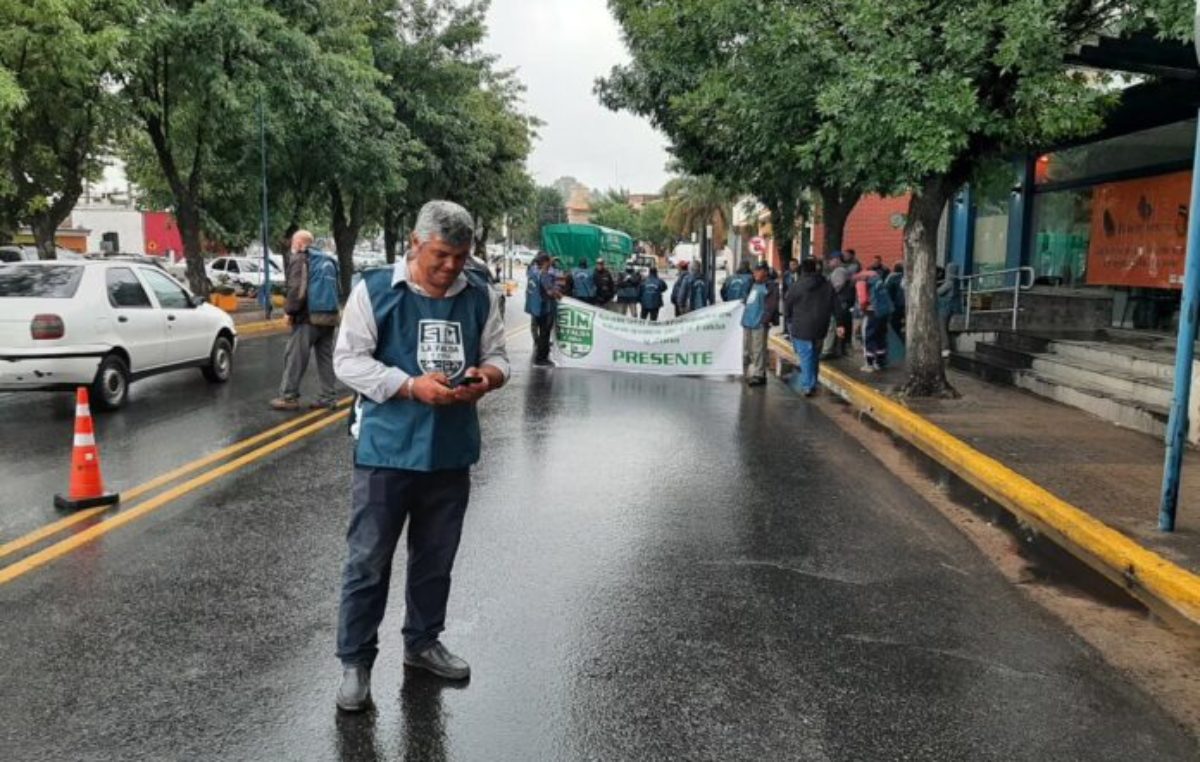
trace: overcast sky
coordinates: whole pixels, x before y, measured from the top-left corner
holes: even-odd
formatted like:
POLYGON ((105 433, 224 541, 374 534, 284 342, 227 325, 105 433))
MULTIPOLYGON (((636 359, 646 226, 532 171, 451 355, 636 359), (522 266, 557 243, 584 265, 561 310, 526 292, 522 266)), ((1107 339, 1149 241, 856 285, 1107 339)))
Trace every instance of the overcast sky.
POLYGON ((665 138, 641 118, 625 113, 616 114, 603 107, 593 93, 593 81, 629 58, 616 23, 609 13, 605 0, 492 0, 486 50, 500 56, 503 67, 516 68, 527 89, 527 110, 543 121, 528 168, 539 184, 548 184, 567 174, 595 189, 621 186, 633 192, 657 192, 667 180, 665 138))

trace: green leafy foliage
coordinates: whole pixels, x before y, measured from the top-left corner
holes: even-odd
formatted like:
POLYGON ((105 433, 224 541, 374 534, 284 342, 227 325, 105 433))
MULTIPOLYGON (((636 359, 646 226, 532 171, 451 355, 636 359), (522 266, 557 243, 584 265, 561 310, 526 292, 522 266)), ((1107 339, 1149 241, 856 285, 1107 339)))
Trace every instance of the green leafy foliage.
POLYGON ((115 52, 127 34, 117 15, 123 3, 94 0, 0 0, 0 128, 0 164, 5 168, 0 183, 0 232, 11 232, 18 224, 32 227, 42 257, 54 257, 54 233, 81 195, 84 182, 100 172, 99 155, 107 149, 113 123, 113 97, 107 85, 116 64, 115 52))

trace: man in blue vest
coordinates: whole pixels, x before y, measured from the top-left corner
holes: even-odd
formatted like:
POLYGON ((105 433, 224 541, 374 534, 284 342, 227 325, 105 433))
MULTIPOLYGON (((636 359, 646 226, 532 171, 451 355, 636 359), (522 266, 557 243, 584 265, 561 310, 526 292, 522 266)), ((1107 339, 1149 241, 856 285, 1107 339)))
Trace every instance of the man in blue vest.
POLYGON ((596 294, 595 282, 587 260, 582 258, 575 270, 570 274, 573 287, 572 296, 580 301, 591 303, 595 300, 596 294))
POLYGON ((753 283, 747 296, 742 319, 742 326, 744 330, 744 363, 746 367, 746 381, 749 386, 760 386, 766 384, 767 365, 767 351, 770 327, 779 307, 779 292, 778 283, 769 280, 770 268, 767 264, 759 262, 753 270, 753 283))
POLYGON ((542 252, 534 261, 539 266, 538 287, 538 302, 541 310, 535 317, 537 324, 537 332, 535 336, 535 349, 534 364, 538 366, 553 366, 553 362, 550 358, 550 351, 557 311, 557 304, 563 295, 559 285, 560 271, 553 266, 549 254, 542 252))
POLYGON ((543 306, 541 297, 540 282, 541 271, 536 257, 529 265, 527 269, 527 279, 524 311, 530 315, 530 326, 531 336, 536 347, 540 328, 539 318, 542 312, 543 306))
POLYGON ((470 281, 462 271, 472 248, 474 226, 470 214, 458 204, 435 200, 420 209, 412 235, 410 254, 392 267, 368 271, 347 302, 335 355, 335 368, 340 379, 359 394, 353 431, 356 439, 352 502, 337 635, 337 654, 344 668, 336 706, 345 711, 362 711, 370 706, 370 673, 378 651, 378 631, 387 604, 393 554, 407 520, 406 616, 403 628, 405 665, 451 680, 467 680, 471 668, 441 643, 452 569, 469 497, 469 469, 479 458, 481 444, 476 402, 506 384, 510 370, 498 301, 487 286, 470 281))

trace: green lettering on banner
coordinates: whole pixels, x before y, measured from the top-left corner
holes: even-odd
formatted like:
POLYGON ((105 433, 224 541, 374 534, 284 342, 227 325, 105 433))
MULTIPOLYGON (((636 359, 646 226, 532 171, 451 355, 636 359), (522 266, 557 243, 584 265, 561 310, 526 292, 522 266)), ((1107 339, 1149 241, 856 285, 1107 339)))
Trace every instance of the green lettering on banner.
POLYGON ((712 366, 715 361, 715 353, 711 351, 686 353, 652 352, 636 352, 625 350, 613 350, 612 357, 613 364, 673 367, 712 366))

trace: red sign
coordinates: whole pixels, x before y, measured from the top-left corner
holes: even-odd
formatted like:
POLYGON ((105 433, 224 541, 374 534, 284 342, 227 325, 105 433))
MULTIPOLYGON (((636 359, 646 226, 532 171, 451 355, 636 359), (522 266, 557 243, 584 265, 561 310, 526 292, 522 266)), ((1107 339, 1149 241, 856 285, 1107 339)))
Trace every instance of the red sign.
POLYGON ((1187 171, 1168 175, 1099 185, 1095 187, 1092 206, 1092 219, 1086 278, 1088 284, 1181 289, 1184 277, 1192 172, 1187 171))

